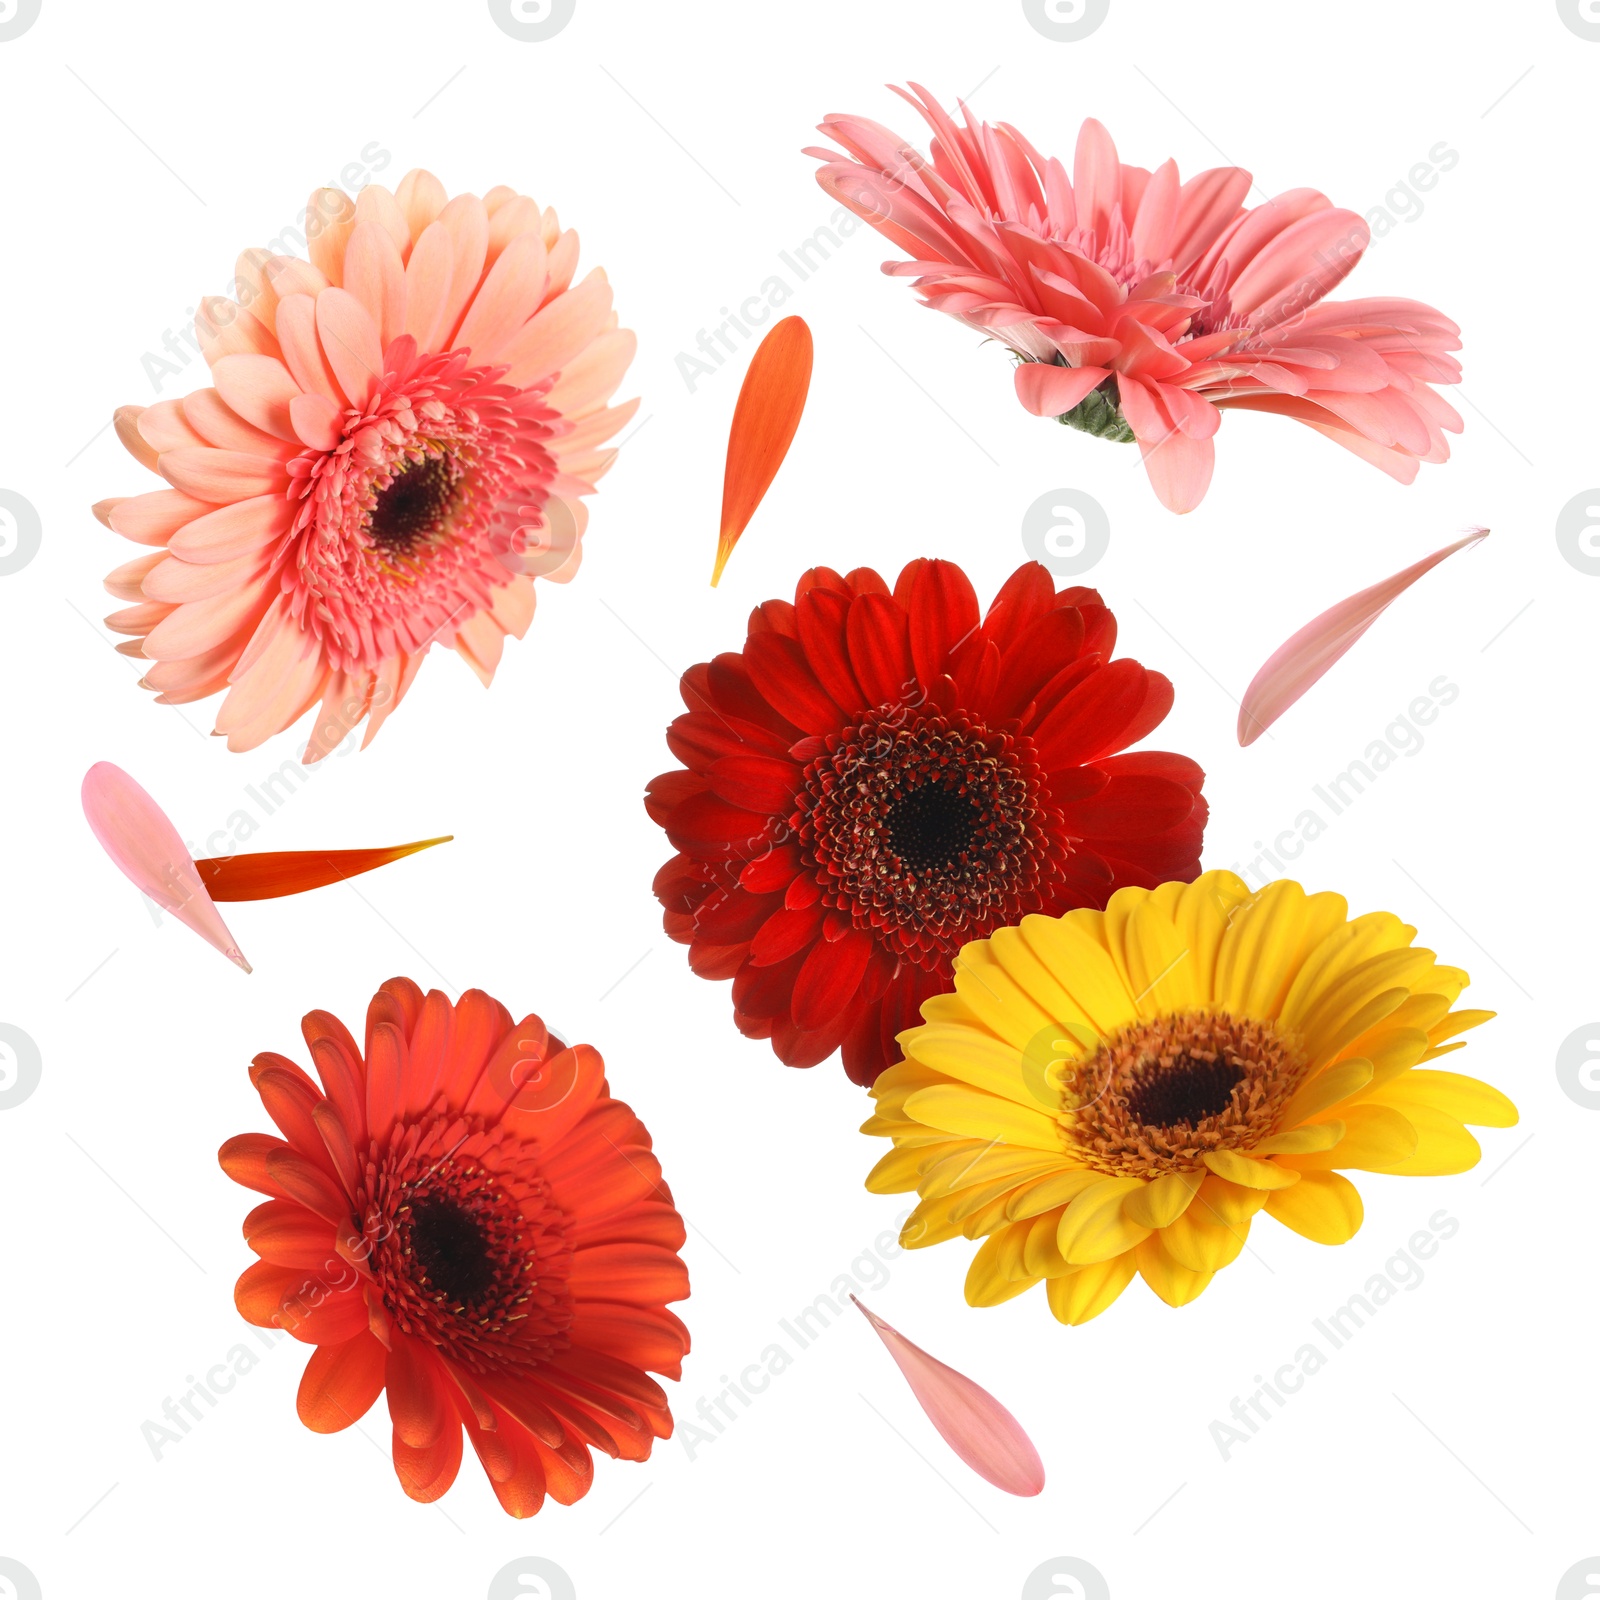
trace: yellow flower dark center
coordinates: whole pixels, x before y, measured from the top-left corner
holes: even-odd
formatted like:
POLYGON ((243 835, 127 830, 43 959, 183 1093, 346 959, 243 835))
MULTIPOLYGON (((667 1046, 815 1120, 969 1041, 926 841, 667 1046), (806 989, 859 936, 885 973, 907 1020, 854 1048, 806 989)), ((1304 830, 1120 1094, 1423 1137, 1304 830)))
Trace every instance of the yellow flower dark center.
POLYGON ((1205 1152, 1223 1149, 1246 1151, 1276 1130, 1283 1107, 1304 1079, 1306 1062, 1300 1050, 1271 1023, 1219 1013, 1190 1012, 1130 1024, 1106 1038, 1092 1056, 1067 1071, 1064 1121, 1069 1138, 1089 1166, 1108 1173, 1156 1176, 1164 1172, 1199 1169, 1205 1152))

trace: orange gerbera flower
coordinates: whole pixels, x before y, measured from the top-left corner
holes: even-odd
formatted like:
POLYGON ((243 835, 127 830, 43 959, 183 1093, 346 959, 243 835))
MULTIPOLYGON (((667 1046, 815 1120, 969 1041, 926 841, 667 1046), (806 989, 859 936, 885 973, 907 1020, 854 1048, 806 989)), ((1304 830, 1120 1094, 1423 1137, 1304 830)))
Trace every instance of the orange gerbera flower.
POLYGON ((301 1025, 323 1087, 287 1058, 267 1052, 254 1058, 251 1078, 284 1138, 248 1133, 227 1141, 218 1158, 235 1182, 272 1197, 246 1218, 245 1238, 261 1259, 239 1277, 235 1301, 248 1322, 282 1328, 315 1348, 301 1381, 297 1410, 309 1429, 333 1433, 356 1421, 387 1392, 397 1476, 412 1499, 431 1502, 449 1489, 461 1464, 465 1430, 505 1511, 520 1517, 537 1513, 547 1493, 568 1505, 592 1483, 591 1448, 639 1462, 673 1427, 665 1395, 646 1370, 678 1379, 689 1334, 666 1304, 690 1293, 679 1250, 686 1236, 644 1128, 627 1105, 610 1097, 600 1054, 588 1045, 565 1046, 532 1014, 518 1023, 488 994, 468 990, 455 1005, 401 977, 383 985, 368 1008, 364 1053, 335 1016, 313 1010, 301 1025))

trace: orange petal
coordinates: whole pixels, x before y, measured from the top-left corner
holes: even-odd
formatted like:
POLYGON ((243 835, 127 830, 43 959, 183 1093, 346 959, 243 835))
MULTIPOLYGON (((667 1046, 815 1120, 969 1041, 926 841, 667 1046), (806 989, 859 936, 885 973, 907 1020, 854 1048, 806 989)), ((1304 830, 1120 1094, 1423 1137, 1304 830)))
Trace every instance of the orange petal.
POLYGON ((195 863, 212 901, 236 901, 275 898, 303 892, 353 877, 443 842, 449 842, 454 836, 442 836, 394 847, 335 851, 276 852, 200 859, 195 863))
POLYGON ((1254 742, 1350 649, 1392 601, 1448 556, 1481 541, 1490 530, 1482 527, 1385 580, 1339 602, 1299 630, 1272 655, 1253 678, 1241 702, 1237 726, 1238 743, 1244 747, 1254 742))
POLYGON ((297 1411, 304 1425, 316 1432, 331 1433, 347 1428, 365 1415, 383 1390, 387 1357, 382 1345, 365 1329, 346 1341, 316 1347, 303 1373, 297 1396, 297 1411))
POLYGON ((1002 1490, 1018 1496, 1038 1495, 1045 1483, 1043 1464, 1030 1439, 1011 1413, 978 1384, 927 1354, 867 1309, 853 1294, 851 1298, 887 1347, 933 1425, 958 1456, 980 1476, 1002 1490))
POLYGON ((807 323, 796 315, 778 322, 760 344, 748 368, 733 417, 726 460, 720 538, 712 582, 715 587, 733 549, 771 485, 791 445, 805 405, 813 363, 813 340, 807 323))

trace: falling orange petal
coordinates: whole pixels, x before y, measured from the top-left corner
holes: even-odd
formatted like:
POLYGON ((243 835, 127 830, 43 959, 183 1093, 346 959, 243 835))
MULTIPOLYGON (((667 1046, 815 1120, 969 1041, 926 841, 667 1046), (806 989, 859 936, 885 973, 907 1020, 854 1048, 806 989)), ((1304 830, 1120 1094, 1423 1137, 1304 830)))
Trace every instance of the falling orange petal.
POLYGON ((1461 539, 1383 581, 1339 602, 1294 634, 1263 665, 1252 680, 1240 704, 1236 735, 1240 746, 1249 746, 1311 688, 1355 643, 1394 599, 1447 557, 1484 539, 1490 530, 1478 527, 1461 539))
POLYGON ((443 836, 393 847, 331 851, 276 852, 203 859, 194 862, 212 901, 237 901, 276 898, 300 893, 359 875, 454 838, 443 836))
POLYGON ((813 340, 807 323, 796 315, 778 322, 760 344, 748 368, 733 417, 726 460, 720 538, 711 585, 717 586, 729 556, 771 485, 788 452, 804 410, 813 364, 813 340))
POLYGON ((935 1359, 866 1308, 853 1294, 851 1298, 885 1344, 929 1419, 949 1446, 973 1471, 998 1488, 1018 1496, 1037 1496, 1045 1484, 1043 1464, 1029 1437, 1009 1411, 974 1381, 935 1359))

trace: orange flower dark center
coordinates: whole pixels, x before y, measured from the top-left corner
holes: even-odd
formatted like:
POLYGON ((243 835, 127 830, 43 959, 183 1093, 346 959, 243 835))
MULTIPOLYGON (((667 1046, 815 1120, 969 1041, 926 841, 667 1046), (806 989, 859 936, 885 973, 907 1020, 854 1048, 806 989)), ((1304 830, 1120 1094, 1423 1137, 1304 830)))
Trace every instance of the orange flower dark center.
POLYGON ((957 711, 947 715, 887 705, 827 741, 827 748, 807 766, 793 824, 828 905, 847 911, 856 927, 872 932, 893 955, 930 969, 945 965, 962 944, 1043 905, 1042 889, 1060 874, 1067 848, 1054 838, 1029 740, 1007 730, 993 730, 957 711))
POLYGON ((378 545, 397 554, 412 554, 446 529, 460 493, 462 472, 450 458, 441 453, 403 467, 376 496, 368 520, 368 532, 378 545))
POLYGON ((410 1245, 423 1284, 451 1301, 470 1304, 484 1298, 495 1282, 500 1266, 491 1254, 490 1239, 478 1216, 450 1196, 428 1195, 412 1203, 409 1221, 410 1245))
POLYGON ((567 1346, 574 1305, 570 1286, 573 1222, 551 1199, 549 1186, 528 1150, 497 1136, 463 1132, 460 1121, 437 1119, 405 1130, 384 1149, 374 1148, 368 1155, 368 1185, 361 1212, 369 1265, 387 1311, 402 1332, 438 1346, 469 1371, 488 1372, 537 1364, 567 1346))

